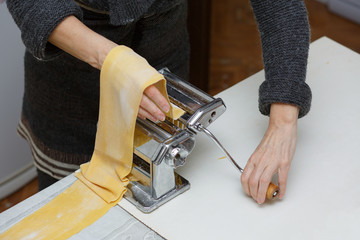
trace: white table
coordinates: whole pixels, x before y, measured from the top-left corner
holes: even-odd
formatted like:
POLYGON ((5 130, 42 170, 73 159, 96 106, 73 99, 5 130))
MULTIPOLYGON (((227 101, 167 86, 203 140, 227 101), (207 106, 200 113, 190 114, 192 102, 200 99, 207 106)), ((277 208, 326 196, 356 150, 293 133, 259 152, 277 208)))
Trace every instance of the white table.
MULTIPOLYGON (((94 224, 71 238, 74 239, 102 239, 122 239, 128 235, 136 239, 142 238, 155 239, 161 238, 132 217, 134 217, 167 239, 333 239, 360 239, 360 233, 360 55, 342 46, 327 38, 322 38, 311 45, 309 60, 307 83, 311 86, 313 93, 312 109, 307 116, 299 120, 297 149, 289 175, 287 193, 284 200, 258 205, 242 191, 238 173, 226 159, 218 159, 225 155, 204 135, 197 136, 197 145, 184 167, 178 169, 178 173, 190 181, 191 189, 172 200, 150 214, 144 214, 124 199, 94 224)), ((245 166, 249 157, 260 141, 267 127, 267 117, 260 115, 257 109, 258 87, 265 77, 262 71, 217 95, 227 104, 227 112, 216 121, 209 129, 220 139, 240 165, 245 166)), ((75 180, 75 176, 70 176, 0 215, 0 232, 5 230, 25 215, 29 214, 50 199, 60 192, 75 180)))

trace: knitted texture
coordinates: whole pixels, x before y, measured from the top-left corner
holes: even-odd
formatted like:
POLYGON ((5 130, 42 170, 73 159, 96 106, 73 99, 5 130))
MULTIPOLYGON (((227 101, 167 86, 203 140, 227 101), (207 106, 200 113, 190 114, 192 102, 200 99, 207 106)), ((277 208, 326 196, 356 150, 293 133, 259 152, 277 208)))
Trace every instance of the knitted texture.
MULTIPOLYGON (((22 38, 27 50, 25 56, 25 91, 23 101, 21 130, 32 145, 33 154, 38 168, 52 176, 59 178, 71 172, 75 168, 89 159, 94 148, 99 102, 99 71, 64 52, 47 42, 52 31, 63 19, 73 14, 91 29, 118 44, 126 45, 148 60, 150 64, 156 68, 168 67, 171 71, 185 79, 188 77, 189 49, 186 25, 186 0, 75 0, 89 7, 108 12, 110 14, 102 14, 82 8, 73 0, 7 0, 7 5, 22 34, 22 38)), ((266 79, 259 89, 259 108, 262 113, 268 115, 271 103, 278 102, 294 104, 300 108, 300 118, 310 110, 311 92, 305 80, 309 41, 309 29, 306 10, 302 0, 250 0, 259 25, 262 43, 266 79)))
POLYGON ((310 38, 310 32, 308 23, 307 12, 303 0, 251 0, 252 6, 257 20, 261 37, 263 52, 263 57, 265 72, 265 80, 260 87, 259 92, 259 109, 264 115, 269 115, 271 103, 288 103, 298 106, 300 110, 299 117, 302 117, 308 113, 310 109, 312 95, 309 87, 305 82, 308 53, 310 38))
MULTIPOLYGON (((27 138, 31 146, 36 166, 44 172, 58 179, 63 177, 77 169, 79 165, 89 160, 93 152, 97 125, 99 106, 99 71, 87 64, 64 52, 46 61, 37 59, 29 50, 25 52, 25 88, 23 100, 22 117, 20 130, 23 136, 27 138)), ((157 69, 168 67, 171 71, 185 79, 188 79, 189 53, 189 47, 186 26, 186 5, 184 2, 171 8, 159 9, 159 13, 149 14, 130 24, 117 26, 109 25, 109 15, 99 14, 82 9, 83 23, 94 31, 119 44, 128 46, 148 60, 149 63, 157 69)), ((33 22, 33 29, 38 26, 33 22)))
POLYGON ((73 15, 82 20, 82 11, 74 1, 68 0, 40 0, 36 1, 32 0, 6 0, 7 6, 21 32, 22 39, 27 50, 38 59, 45 59, 50 58, 60 53, 59 49, 48 43, 48 39, 51 33, 60 22, 69 15, 73 15))
POLYGON ((117 26, 129 24, 138 21, 143 15, 153 15, 157 13, 167 11, 174 6, 178 5, 184 0, 37 0, 7 0, 6 2, 9 10, 22 33, 22 39, 28 51, 38 59, 46 60, 57 56, 61 51, 47 41, 51 33, 62 20, 68 16, 73 15, 82 21, 83 14, 81 9, 76 2, 79 2, 90 7, 101 10, 108 11, 111 25, 117 26))
POLYGON ((139 15, 143 14, 147 11, 154 1, 155 0, 110 0, 108 1, 109 5, 110 15, 111 20, 111 24, 118 25, 122 24, 123 25, 133 22, 139 15))

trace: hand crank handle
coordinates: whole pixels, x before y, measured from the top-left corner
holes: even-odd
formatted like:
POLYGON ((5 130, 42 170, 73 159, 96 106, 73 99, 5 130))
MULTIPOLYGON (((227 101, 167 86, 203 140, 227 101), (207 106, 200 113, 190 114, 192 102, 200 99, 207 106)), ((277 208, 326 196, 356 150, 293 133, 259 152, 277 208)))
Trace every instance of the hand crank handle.
MULTIPOLYGON (((207 129, 200 124, 197 127, 198 130, 203 132, 215 142, 226 155, 227 157, 234 167, 241 172, 242 174, 243 170, 236 162, 222 145, 212 133, 207 129)), ((270 200, 272 200, 276 198, 278 196, 279 192, 279 187, 273 183, 271 182, 270 181, 266 194, 266 198, 270 200)))
POLYGON ((267 190, 266 194, 266 198, 270 200, 272 200, 276 198, 278 196, 279 192, 279 187, 273 183, 271 181, 270 183, 267 190))

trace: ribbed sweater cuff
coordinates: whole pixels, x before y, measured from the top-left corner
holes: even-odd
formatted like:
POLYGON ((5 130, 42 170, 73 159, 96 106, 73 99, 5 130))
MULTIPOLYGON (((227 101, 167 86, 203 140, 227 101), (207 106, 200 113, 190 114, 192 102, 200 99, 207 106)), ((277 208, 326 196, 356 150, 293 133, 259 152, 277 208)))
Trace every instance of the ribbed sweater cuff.
POLYGON ((259 89, 259 109, 262 114, 266 115, 270 115, 270 107, 272 103, 285 103, 294 105, 299 107, 299 118, 303 117, 308 113, 310 109, 312 96, 310 88, 305 82, 300 82, 282 81, 279 85, 279 82, 264 81, 261 85, 259 89))
POLYGON ((82 12, 79 6, 74 1, 68 0, 57 0, 53 1, 47 0, 42 0, 40 1, 34 1, 35 6, 29 9, 28 10, 21 21, 20 27, 22 34, 22 38, 26 47, 36 58, 45 60, 53 57, 60 53, 60 49, 47 42, 48 38, 57 25, 68 16, 73 15, 81 20, 82 20, 82 12))

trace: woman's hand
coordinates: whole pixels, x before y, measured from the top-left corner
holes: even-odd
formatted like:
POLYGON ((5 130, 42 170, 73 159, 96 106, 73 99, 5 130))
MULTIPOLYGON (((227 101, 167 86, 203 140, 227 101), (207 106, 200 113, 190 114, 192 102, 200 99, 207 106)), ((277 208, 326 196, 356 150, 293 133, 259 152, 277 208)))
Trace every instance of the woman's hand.
POLYGON ((269 125, 267 130, 262 140, 248 161, 241 178, 242 185, 245 192, 260 204, 265 203, 266 192, 273 175, 277 173, 280 192, 279 199, 283 198, 286 191, 286 186, 289 169, 296 149, 297 133, 297 121, 299 109, 295 106, 287 104, 277 103, 273 103, 271 107, 269 125))
MULTIPOLYGON (((49 37, 49 42, 75 57, 100 70, 107 55, 117 44, 109 40, 90 29, 75 17, 73 16, 69 16, 62 21, 54 30, 49 37)), ((144 92, 139 109, 138 116, 143 119, 147 118, 153 121, 162 121, 166 118, 164 112, 169 112, 170 107, 166 99, 154 85, 150 85, 144 92)))
POLYGON ((165 98, 156 87, 155 85, 151 85, 144 90, 144 94, 143 94, 139 109, 138 116, 143 119, 147 118, 155 122, 159 121, 163 121, 165 120, 165 116, 164 111, 165 113, 170 110, 170 106, 165 98))

